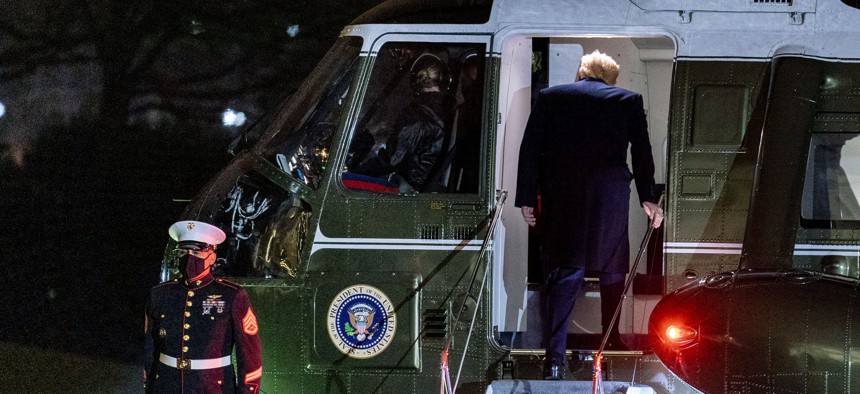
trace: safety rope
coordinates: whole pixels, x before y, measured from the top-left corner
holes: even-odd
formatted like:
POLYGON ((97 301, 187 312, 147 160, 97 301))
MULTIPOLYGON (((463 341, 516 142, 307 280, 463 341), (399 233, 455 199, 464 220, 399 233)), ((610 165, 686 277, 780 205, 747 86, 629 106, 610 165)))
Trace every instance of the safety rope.
POLYGON ((441 355, 441 371, 440 394, 455 394, 461 374, 478 311, 482 298, 484 289, 491 264, 487 263, 485 265, 484 272, 466 339, 455 382, 452 387, 451 382, 448 360, 453 337, 461 317, 466 305, 466 299, 472 292, 477 275, 479 265, 483 260, 489 241, 493 235, 495 227, 500 217, 503 206, 507 197, 507 191, 502 190, 497 191, 496 202, 493 209, 493 215, 476 261, 475 265, 469 285, 454 321, 450 335, 449 335, 441 355))
MULTIPOLYGON (((602 359, 604 350, 613 327, 618 319, 623 305, 623 301, 632 283, 639 264, 641 259, 653 233, 654 228, 650 223, 644 236, 635 260, 633 265, 630 271, 631 273, 626 280, 622 295, 609 326, 605 332, 597 354, 594 359, 593 372, 593 379, 592 394, 604 394, 602 382, 602 359)), ((665 195, 665 191, 661 195, 657 205, 662 209, 665 195)))

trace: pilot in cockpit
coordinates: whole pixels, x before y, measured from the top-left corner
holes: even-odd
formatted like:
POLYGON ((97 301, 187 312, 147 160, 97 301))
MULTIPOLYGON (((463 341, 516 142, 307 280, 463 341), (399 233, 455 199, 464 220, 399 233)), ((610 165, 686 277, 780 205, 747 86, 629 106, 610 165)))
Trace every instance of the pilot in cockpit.
POLYGON ((392 125, 387 122, 376 122, 372 127, 373 143, 361 160, 350 168, 350 172, 382 178, 398 191, 404 193, 441 191, 437 174, 440 172, 441 158, 445 144, 447 111, 445 107, 445 94, 450 83, 450 78, 447 67, 438 56, 426 52, 415 60, 410 70, 410 85, 413 95, 411 103, 405 107, 392 125))

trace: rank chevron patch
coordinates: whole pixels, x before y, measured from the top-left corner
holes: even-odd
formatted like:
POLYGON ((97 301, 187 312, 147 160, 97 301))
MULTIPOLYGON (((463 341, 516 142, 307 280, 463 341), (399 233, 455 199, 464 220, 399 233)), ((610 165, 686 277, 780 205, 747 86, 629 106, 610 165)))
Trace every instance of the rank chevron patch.
POLYGON ((258 332, 258 325, 256 317, 251 308, 249 307, 245 315, 242 320, 243 326, 243 330, 246 334, 251 335, 256 335, 258 332))

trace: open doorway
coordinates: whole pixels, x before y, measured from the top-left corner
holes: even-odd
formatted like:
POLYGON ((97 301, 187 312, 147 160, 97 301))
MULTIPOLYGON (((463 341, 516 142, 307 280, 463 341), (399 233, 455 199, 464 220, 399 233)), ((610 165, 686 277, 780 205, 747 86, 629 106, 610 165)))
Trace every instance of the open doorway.
MULTIPOLYGON (((499 142, 500 155, 497 178, 498 187, 515 194, 519 147, 535 93, 545 87, 574 82, 582 55, 597 50, 612 56, 621 67, 616 86, 640 93, 643 97, 655 167, 655 181, 659 187, 666 183, 667 156, 666 152, 672 75, 675 50, 673 41, 665 37, 543 37, 521 36, 508 39, 503 43, 499 105, 502 121, 499 142)), ((500 344, 516 349, 533 349, 542 351, 541 336, 541 284, 544 278, 540 268, 539 234, 525 225, 519 208, 514 206, 515 196, 510 195, 504 210, 494 252, 493 324, 498 328, 500 344)), ((649 248, 638 267, 636 281, 624 300, 619 325, 622 337, 630 349, 639 350, 646 348, 647 323, 648 315, 662 293, 662 262, 661 247, 649 248)), ((568 346, 572 349, 592 349, 599 346, 601 335, 600 293, 597 278, 589 275, 581 288, 570 320, 568 346)), ((647 218, 640 207, 637 195, 633 187, 630 197, 629 238, 631 267, 647 228, 647 218)), ((660 232, 655 232, 651 243, 660 244, 660 232)))

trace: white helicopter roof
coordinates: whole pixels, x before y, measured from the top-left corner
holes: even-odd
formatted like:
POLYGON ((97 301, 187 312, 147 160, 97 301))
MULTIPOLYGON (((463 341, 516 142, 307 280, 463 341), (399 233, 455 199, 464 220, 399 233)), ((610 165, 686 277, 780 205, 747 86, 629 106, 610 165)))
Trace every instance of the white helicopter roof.
MULTIPOLYGON (((488 21, 482 24, 369 24, 348 26, 342 34, 365 36, 366 45, 371 45, 373 38, 392 33, 455 33, 493 35, 495 43, 499 44, 511 35, 550 36, 592 36, 667 37, 666 48, 676 48, 677 58, 748 59, 765 59, 782 55, 795 55, 846 61, 860 59, 860 9, 845 4, 853 1, 827 0, 737 0, 725 1, 677 0, 494 0, 488 21)), ((407 9, 411 1, 395 1, 407 9)), ((489 3, 489 1, 472 0, 459 3, 489 3)))

